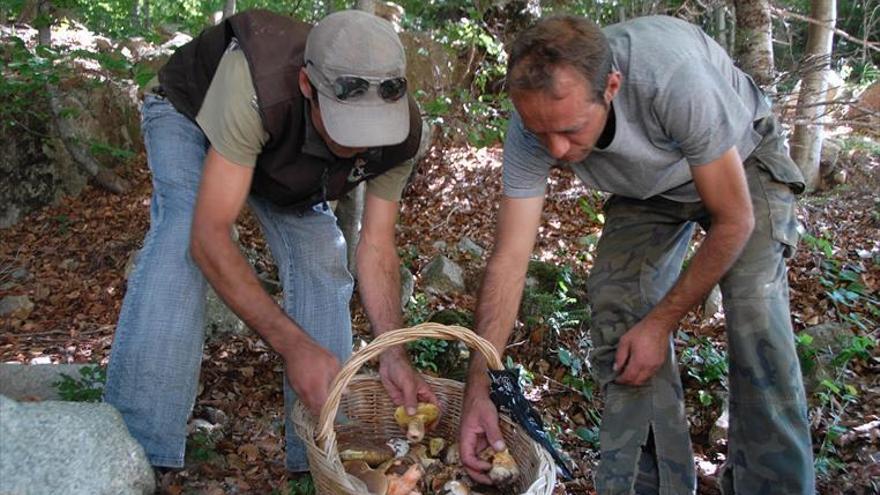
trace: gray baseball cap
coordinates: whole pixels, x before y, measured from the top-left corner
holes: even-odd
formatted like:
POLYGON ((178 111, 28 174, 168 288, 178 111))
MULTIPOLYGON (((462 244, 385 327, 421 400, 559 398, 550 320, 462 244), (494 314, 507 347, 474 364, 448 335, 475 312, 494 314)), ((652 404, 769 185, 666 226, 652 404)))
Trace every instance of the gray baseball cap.
POLYGON ((322 120, 331 139, 342 146, 353 147, 372 147, 393 145, 403 142, 409 134, 409 107, 406 93, 393 101, 380 97, 379 84, 387 80, 392 84, 406 75, 406 62, 404 49, 393 27, 388 21, 363 11, 347 10, 330 14, 313 27, 307 38, 304 57, 309 78, 318 91, 318 99, 322 120), (368 90, 359 96, 341 99, 337 96, 340 82, 350 77, 357 78, 370 82, 368 90))

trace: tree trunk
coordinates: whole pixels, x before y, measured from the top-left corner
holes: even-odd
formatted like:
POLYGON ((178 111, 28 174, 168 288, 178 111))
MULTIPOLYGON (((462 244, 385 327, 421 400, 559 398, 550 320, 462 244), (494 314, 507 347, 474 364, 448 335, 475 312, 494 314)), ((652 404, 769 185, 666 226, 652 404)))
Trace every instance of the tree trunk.
POLYGON ((235 14, 236 10, 236 0, 226 0, 224 4, 223 13, 223 20, 235 14))
POLYGON ((772 29, 769 0, 735 0, 736 22, 736 43, 735 56, 740 67, 747 73, 763 88, 770 89, 775 76, 775 71, 772 41, 772 29))
POLYGON ((130 26, 135 28, 140 27, 142 22, 140 18, 140 0, 133 0, 130 12, 130 26))
POLYGON ((38 27, 39 45, 51 46, 51 26, 53 22, 51 10, 51 4, 49 0, 39 0, 37 9, 38 13, 35 23, 38 27))
POLYGON ((142 0, 141 16, 143 23, 142 25, 145 30, 149 30, 151 28, 150 7, 150 0, 142 0))
POLYGON ((726 10, 724 5, 718 5, 714 11, 715 37, 716 41, 729 53, 731 53, 731 48, 728 44, 728 38, 726 18, 726 10))
POLYGON ((801 67, 803 73, 796 114, 796 123, 791 143, 791 157, 799 166, 806 180, 808 190, 816 190, 819 182, 819 166, 823 137, 823 126, 827 118, 824 102, 828 90, 827 75, 830 65, 832 44, 836 18, 836 0, 812 0, 811 16, 822 24, 809 23, 807 45, 801 67))

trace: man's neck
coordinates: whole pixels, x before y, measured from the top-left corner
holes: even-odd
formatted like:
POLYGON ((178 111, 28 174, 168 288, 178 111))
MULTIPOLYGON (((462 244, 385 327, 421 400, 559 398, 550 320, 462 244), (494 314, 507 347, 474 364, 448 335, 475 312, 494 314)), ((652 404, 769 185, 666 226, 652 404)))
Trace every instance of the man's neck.
POLYGON ((616 120, 613 103, 612 101, 609 105, 608 115, 605 127, 596 144, 596 148, 601 149, 607 148, 611 143, 613 141, 616 129, 616 120))

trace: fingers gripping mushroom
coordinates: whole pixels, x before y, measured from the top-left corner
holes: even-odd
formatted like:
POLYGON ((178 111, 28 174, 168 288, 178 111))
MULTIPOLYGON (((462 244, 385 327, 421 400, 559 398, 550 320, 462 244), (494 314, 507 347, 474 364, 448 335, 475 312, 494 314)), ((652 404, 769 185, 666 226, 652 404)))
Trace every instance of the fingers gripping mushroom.
POLYGON ((489 472, 489 476, 495 486, 505 486, 513 482, 518 478, 520 473, 515 461, 507 449, 496 453, 491 447, 483 451, 480 456, 483 460, 490 460, 492 467, 489 472))
POLYGON ((415 415, 409 415, 403 406, 398 407, 395 412, 395 419, 399 425, 407 431, 407 437, 412 443, 420 442, 424 437, 426 428, 432 427, 437 421, 439 417, 439 409, 436 405, 428 403, 419 403, 417 407, 417 411, 415 415))

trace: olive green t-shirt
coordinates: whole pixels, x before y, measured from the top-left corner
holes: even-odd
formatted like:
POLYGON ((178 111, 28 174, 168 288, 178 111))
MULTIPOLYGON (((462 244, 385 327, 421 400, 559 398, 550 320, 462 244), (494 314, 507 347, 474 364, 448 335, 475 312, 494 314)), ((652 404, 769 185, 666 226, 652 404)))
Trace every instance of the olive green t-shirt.
MULTIPOLYGON (((213 147, 224 157, 241 166, 254 167, 258 156, 269 137, 262 124, 258 109, 258 103, 248 64, 243 51, 232 48, 223 55, 207 92, 196 120, 213 147)), ((367 192, 384 200, 399 201, 413 166, 412 161, 407 161, 377 176, 367 180, 367 192)), ((303 151, 327 159, 335 159, 316 130, 307 111, 305 121, 306 127, 303 151)))

